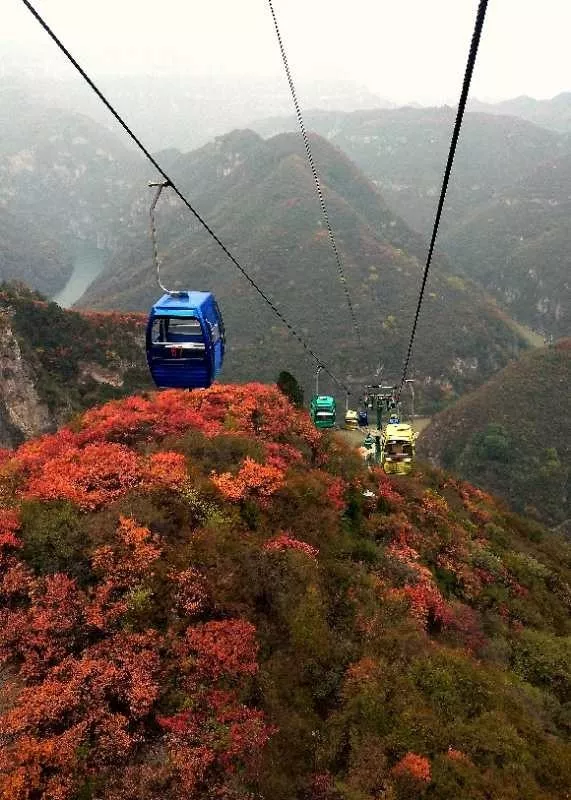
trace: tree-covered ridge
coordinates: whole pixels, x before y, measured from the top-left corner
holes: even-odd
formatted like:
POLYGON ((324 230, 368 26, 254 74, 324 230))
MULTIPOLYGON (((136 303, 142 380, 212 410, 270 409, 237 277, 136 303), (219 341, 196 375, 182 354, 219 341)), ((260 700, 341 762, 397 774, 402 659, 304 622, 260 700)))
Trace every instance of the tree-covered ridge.
POLYGON ((369 471, 336 437, 323 436, 274 387, 252 384, 192 392, 170 391, 116 401, 85 413, 70 426, 2 455, 0 471, 0 652, 4 666, 1 713, 0 794, 8 800, 94 798, 109 800, 270 797, 279 800, 376 800, 384 798, 561 798, 568 787, 570 554, 567 543, 506 511, 485 494, 440 472, 425 470, 406 480, 391 480, 378 470, 369 471))
MULTIPOLYGON (((390 208, 402 216, 413 229, 428 238, 431 232, 456 113, 455 108, 445 106, 438 108, 421 108, 375 109, 348 113, 339 111, 314 111, 307 115, 307 127, 325 137, 345 152, 378 187, 390 208)), ((469 112, 465 116, 451 180, 446 200, 446 212, 442 220, 442 233, 447 232, 500 190, 511 185, 544 161, 570 148, 565 137, 513 116, 469 112)), ((297 119, 282 117, 256 123, 251 127, 265 135, 297 129, 297 119)))
POLYGON ((554 346, 525 354, 521 359, 513 362, 484 385, 435 417, 419 443, 420 454, 488 490, 503 496, 520 512, 525 511, 553 525, 562 523, 571 516, 571 446, 569 377, 571 373, 571 340, 562 340, 554 346))
MULTIPOLYGON (((569 237, 569 204, 570 146, 568 137, 514 117, 470 112, 465 117, 443 215, 439 244, 457 270, 485 288, 519 321, 545 333, 556 336, 569 335, 569 261, 566 247, 569 237)), ((455 112, 451 107, 427 109, 408 108, 349 113, 317 112, 308 116, 308 125, 341 148, 379 188, 388 205, 426 238, 431 233, 455 112)), ((296 128, 296 119, 281 118, 261 123, 255 127, 266 134, 296 128)))
POLYGON ((528 170, 515 182, 478 208, 445 236, 443 245, 459 269, 490 291, 515 318, 541 332, 558 337, 571 335, 571 292, 569 278, 571 267, 568 244, 571 231, 569 220, 571 205, 569 190, 571 178, 571 153, 548 158, 533 170, 528 170))
MULTIPOLYGON (((355 335, 300 136, 289 133, 265 141, 251 131, 236 131, 192 153, 182 155, 171 169, 181 187, 256 281, 310 345, 353 390, 359 393, 382 361, 387 376, 397 376, 402 369, 420 285, 425 248, 421 238, 389 209, 375 187, 347 157, 319 136, 311 142, 363 339, 361 346, 355 335)), ((164 284, 176 289, 208 289, 215 292, 225 320, 229 345, 223 373, 226 380, 274 380, 278 367, 299 376, 308 394, 313 383, 313 363, 203 229, 193 223, 184 206, 167 192, 156 212, 164 284)), ((433 409, 480 382, 507 362, 513 351, 514 335, 501 314, 472 283, 451 279, 449 265, 436 258, 432 273, 411 366, 417 378, 427 378, 419 390, 419 401, 433 409)), ((139 237, 95 281, 81 300, 81 305, 100 308, 147 309, 156 298, 157 291, 148 233, 148 201, 138 203, 139 237)))
MULTIPOLYGON (((144 315, 110 312, 79 312, 61 309, 58 305, 22 285, 0 284, 0 320, 3 330, 11 330, 18 343, 20 356, 29 370, 40 401, 44 402, 54 420, 67 420, 74 413, 96 404, 151 386, 144 358, 144 315)), ((4 354, 6 378, 10 378, 15 365, 10 363, 10 354, 4 354)))

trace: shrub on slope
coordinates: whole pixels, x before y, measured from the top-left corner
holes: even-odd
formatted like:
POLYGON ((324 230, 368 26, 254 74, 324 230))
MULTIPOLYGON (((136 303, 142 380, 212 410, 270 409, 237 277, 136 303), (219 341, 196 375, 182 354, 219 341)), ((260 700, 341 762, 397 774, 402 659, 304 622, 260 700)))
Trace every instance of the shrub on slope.
POLYGON ((0 795, 8 800, 35 798, 176 799, 189 798, 346 800, 429 796, 437 798, 561 798, 571 778, 565 737, 569 727, 569 547, 541 529, 505 512, 481 492, 434 471, 395 481, 378 471, 368 472, 335 436, 322 436, 274 387, 252 384, 127 398, 87 412, 71 426, 2 454, 0 464, 0 654, 4 667, 0 715, 0 795))
POLYGON ((533 352, 512 363, 476 391, 464 397, 449 409, 436 416, 419 443, 419 453, 484 488, 505 497, 519 511, 525 511, 551 524, 561 523, 570 517, 571 437, 570 423, 571 411, 568 385, 571 366, 571 340, 563 340, 554 347, 533 352))

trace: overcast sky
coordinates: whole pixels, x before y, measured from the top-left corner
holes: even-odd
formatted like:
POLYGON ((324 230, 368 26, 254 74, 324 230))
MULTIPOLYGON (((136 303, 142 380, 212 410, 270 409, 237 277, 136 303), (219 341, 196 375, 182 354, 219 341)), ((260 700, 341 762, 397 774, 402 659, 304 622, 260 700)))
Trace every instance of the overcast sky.
MULTIPOLYGON (((346 78, 359 82, 380 95, 398 102, 444 103, 457 101, 478 0, 274 0, 294 76, 299 81, 311 78, 346 78)), ((111 73, 170 72, 194 74, 281 76, 281 64, 266 0, 72 0, 35 0, 38 9, 93 77, 111 73)), ((571 89, 571 59, 568 48, 571 31, 571 0, 490 0, 472 91, 479 99, 500 99, 523 94, 544 98, 571 89)), ((8 63, 21 55, 34 60, 36 69, 71 76, 72 71, 55 52, 54 47, 20 0, 1 0, 0 56, 8 63)))

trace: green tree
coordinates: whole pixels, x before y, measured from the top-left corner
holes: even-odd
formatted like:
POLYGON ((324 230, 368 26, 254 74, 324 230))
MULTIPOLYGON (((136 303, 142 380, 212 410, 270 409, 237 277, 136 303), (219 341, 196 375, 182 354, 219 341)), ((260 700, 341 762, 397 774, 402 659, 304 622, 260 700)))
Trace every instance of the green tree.
POLYGON ((299 408, 303 407, 304 401, 304 393, 303 389, 295 377, 289 371, 281 371, 277 380, 277 385, 279 389, 285 396, 289 398, 293 405, 299 408))

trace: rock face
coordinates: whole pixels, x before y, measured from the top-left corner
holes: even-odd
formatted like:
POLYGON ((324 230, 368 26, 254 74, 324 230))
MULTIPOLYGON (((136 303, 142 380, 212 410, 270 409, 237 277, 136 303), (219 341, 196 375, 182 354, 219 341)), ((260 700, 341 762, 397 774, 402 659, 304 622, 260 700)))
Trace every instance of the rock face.
POLYGON ((24 360, 20 346, 12 326, 13 313, 7 310, 0 310, 0 447, 11 447, 25 439, 39 435, 52 429, 56 423, 46 404, 41 401, 35 386, 36 377, 30 365, 24 360))
POLYGON ((143 316, 67 311, 26 289, 0 285, 0 447, 13 447, 25 440, 54 430, 73 414, 104 400, 122 397, 134 391, 151 388, 145 362, 143 344, 143 316))

